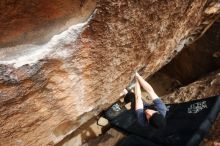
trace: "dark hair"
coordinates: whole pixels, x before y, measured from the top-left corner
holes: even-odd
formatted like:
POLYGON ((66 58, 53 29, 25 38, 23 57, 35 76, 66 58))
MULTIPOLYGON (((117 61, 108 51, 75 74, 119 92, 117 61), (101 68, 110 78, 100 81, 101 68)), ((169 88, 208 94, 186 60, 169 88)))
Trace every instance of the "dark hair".
POLYGON ((149 121, 149 125, 150 125, 155 128, 158 129, 163 129, 166 125, 166 120, 162 115, 158 113, 154 113, 150 118, 149 121))

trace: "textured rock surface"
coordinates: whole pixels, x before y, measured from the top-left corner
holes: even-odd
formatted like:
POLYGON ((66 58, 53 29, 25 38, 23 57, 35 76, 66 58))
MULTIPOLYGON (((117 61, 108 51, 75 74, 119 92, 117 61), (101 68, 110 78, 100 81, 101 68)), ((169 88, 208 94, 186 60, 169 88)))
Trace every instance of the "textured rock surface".
POLYGON ((187 86, 179 88, 179 89, 172 93, 164 96, 162 97, 165 102, 168 103, 177 103, 189 101, 195 99, 200 99, 212 96, 215 96, 220 94, 220 70, 218 70, 206 76, 206 77, 192 83, 187 86))
POLYGON ((42 43, 48 40, 52 36, 67 29, 70 25, 85 21, 88 16, 91 12, 90 11, 94 9, 95 1, 93 0, 82 1, 78 0, 64 0, 66 1, 59 0, 55 0, 52 2, 41 0, 23 0, 19 1, 13 0, 5 0, 0 2, 0 7, 1 7, 0 11, 1 15, 0 20, 0 27, 1 25, 0 32, 1 36, 0 37, 0 47, 12 46, 14 45, 32 43, 42 43))
POLYGON ((109 130, 103 135, 96 139, 92 140, 87 143, 86 143, 81 146, 113 146, 117 145, 117 144, 121 139, 125 137, 126 136, 122 133, 112 128, 109 130))
POLYGON ((160 1, 140 1, 126 0, 115 1, 109 0, 97 1, 96 10, 94 13, 95 1, 70 1, 66 0, 50 3, 38 0, 31 3, 24 1, 4 1, 0 2, 1 11, 6 12, 1 16, 0 33, 5 34, 0 37, 0 44, 3 48, 0 51, 1 56, 0 77, 0 128, 1 134, 0 141, 0 145, 30 145, 34 146, 45 145, 52 145, 63 139, 65 135, 73 131, 90 118, 112 103, 118 98, 119 94, 129 83, 134 70, 146 65, 145 76, 148 76, 152 74, 165 64, 170 61, 188 40, 188 36, 192 36, 191 32, 195 30, 204 23, 209 25, 209 13, 211 16, 219 10, 213 10, 208 1, 200 0, 190 1, 182 0, 160 1), (52 36, 83 20, 88 20, 88 16, 93 12, 94 16, 90 20, 88 24, 78 25, 53 39, 49 40, 52 36), (87 11, 86 14, 81 14, 78 19, 78 11, 87 11), (51 48, 47 51, 48 43, 51 48), (24 43, 30 46, 23 46, 24 43), (15 63, 16 69, 12 63, 15 63), (33 63, 31 64, 23 65, 27 63, 33 63))
POLYGON ((174 91, 178 88, 184 86, 197 80, 216 70, 220 68, 220 59, 219 52, 220 44, 219 46, 220 38, 220 21, 216 21, 208 30, 205 34, 192 44, 185 46, 183 49, 171 62, 164 66, 157 72, 148 80, 149 82, 154 88, 156 92, 159 96, 162 96, 170 93, 174 91))
POLYGON ((182 52, 181 52, 167 65, 162 68, 160 72, 166 74, 175 79, 178 80, 181 85, 186 85, 192 82, 197 80, 203 76, 219 68, 220 68, 220 56, 218 55, 220 50, 220 43, 219 45, 220 39, 220 22, 215 22, 203 36, 198 40, 194 43, 185 47, 182 52))

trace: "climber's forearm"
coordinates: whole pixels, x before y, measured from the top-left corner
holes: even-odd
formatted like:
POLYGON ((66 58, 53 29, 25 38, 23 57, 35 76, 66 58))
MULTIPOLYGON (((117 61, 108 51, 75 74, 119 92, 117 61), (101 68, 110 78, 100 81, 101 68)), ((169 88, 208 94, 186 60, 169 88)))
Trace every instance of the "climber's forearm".
POLYGON ((136 75, 139 82, 145 91, 148 92, 148 93, 152 99, 153 100, 158 99, 156 98, 160 98, 158 96, 154 91, 150 84, 143 79, 140 75, 136 75))
POLYGON ((141 92, 140 85, 138 81, 136 81, 135 88, 135 110, 142 109, 143 109, 143 102, 141 96, 141 92))

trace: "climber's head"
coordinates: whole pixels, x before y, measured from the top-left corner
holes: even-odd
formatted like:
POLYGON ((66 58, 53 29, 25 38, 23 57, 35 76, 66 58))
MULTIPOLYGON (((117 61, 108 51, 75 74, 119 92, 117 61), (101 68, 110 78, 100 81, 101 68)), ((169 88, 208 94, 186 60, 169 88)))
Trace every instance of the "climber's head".
POLYGON ((166 121, 164 117, 157 111, 149 109, 145 110, 146 117, 149 123, 149 125, 150 125, 155 128, 158 129, 163 129, 166 125, 166 121))

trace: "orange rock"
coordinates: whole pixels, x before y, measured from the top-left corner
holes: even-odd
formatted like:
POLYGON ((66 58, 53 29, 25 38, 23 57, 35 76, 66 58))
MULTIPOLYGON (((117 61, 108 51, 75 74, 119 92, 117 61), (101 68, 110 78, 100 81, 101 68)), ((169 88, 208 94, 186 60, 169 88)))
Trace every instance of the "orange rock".
POLYGON ((116 1, 106 0, 100 1, 90 0, 86 1, 70 0, 56 0, 52 2, 41 0, 21 0, 17 1, 0 1, 0 11, 1 15, 0 20, 0 91, 0 145, 29 145, 34 146, 47 145, 52 145, 58 143, 84 123, 117 100, 121 91, 131 82, 133 71, 147 64, 147 68, 143 71, 143 75, 147 77, 151 75, 172 59, 176 54, 189 40, 189 32, 193 32, 202 22, 210 17, 204 17, 203 9, 208 5, 206 1, 187 1, 183 0, 157 1, 148 1, 144 0, 138 1, 128 0, 116 1), (93 18, 87 19, 91 14, 93 14, 93 18), (81 24, 79 29, 78 23, 81 24))

